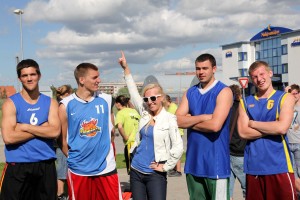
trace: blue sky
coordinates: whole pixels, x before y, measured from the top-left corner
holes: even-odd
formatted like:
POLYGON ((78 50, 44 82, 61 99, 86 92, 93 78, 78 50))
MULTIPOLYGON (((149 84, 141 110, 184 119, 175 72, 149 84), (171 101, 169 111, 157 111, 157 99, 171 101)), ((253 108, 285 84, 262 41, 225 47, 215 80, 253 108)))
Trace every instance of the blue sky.
POLYGON ((37 0, 33 1, 23 0, 0 0, 0 85, 18 85, 15 71, 16 61, 15 57, 20 55, 20 31, 19 16, 12 12, 18 8, 24 10, 22 17, 23 43, 24 58, 33 58, 40 64, 42 75, 41 86, 69 84, 76 86, 72 72, 76 66, 83 62, 91 62, 100 68, 102 82, 123 82, 122 71, 117 62, 120 55, 120 50, 124 50, 136 81, 142 81, 149 75, 155 75, 164 87, 171 90, 177 90, 181 81, 182 88, 187 88, 193 76, 163 76, 167 73, 173 73, 181 71, 194 71, 194 59, 202 53, 207 52, 212 54, 216 57, 218 66, 221 74, 221 50, 220 45, 234 42, 247 40, 269 24, 294 29, 300 29, 300 2, 293 0, 280 1, 276 0, 215 0, 211 1, 199 0, 132 0, 128 1, 122 0, 51 0, 45 1, 37 0))

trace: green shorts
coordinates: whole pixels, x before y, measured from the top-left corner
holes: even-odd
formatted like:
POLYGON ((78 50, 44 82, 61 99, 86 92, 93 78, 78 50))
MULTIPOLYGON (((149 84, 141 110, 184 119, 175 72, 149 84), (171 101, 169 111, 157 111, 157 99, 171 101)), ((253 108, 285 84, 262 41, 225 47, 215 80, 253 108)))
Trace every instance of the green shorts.
POLYGON ((190 198, 190 200, 204 200, 208 199, 215 200, 228 200, 230 199, 229 188, 229 178, 223 179, 213 179, 201 177, 197 177, 187 173, 186 177, 187 185, 190 198))

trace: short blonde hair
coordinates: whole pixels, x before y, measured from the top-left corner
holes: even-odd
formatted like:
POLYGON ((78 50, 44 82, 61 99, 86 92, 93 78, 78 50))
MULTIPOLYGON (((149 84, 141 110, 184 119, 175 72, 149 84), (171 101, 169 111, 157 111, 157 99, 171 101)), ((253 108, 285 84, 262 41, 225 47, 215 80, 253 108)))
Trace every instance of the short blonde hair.
POLYGON ((162 96, 166 96, 165 95, 161 86, 157 83, 151 83, 147 85, 143 88, 142 92, 142 96, 144 96, 147 90, 155 88, 158 88, 158 90, 162 96))
POLYGON ((272 71, 267 62, 263 61, 256 61, 252 63, 249 68, 249 73, 250 77, 253 72, 255 70, 259 67, 264 66, 267 71, 272 71))

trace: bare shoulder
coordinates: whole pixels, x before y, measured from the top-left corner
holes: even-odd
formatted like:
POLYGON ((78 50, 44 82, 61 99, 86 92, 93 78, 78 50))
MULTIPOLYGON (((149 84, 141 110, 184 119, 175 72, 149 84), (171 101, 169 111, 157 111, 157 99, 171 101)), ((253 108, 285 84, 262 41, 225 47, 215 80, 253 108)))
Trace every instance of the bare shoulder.
POLYGON ((8 98, 8 99, 5 100, 2 106, 2 111, 7 111, 16 110, 15 106, 12 100, 8 98))
POLYGON ((220 92, 218 95, 218 98, 222 98, 224 101, 224 98, 229 99, 229 97, 232 101, 233 95, 231 89, 228 87, 224 87, 220 92))

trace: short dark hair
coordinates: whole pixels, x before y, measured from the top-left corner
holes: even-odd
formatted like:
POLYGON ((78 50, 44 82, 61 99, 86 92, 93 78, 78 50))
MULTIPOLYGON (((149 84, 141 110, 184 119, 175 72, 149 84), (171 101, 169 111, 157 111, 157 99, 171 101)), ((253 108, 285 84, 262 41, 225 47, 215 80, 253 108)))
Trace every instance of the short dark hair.
POLYGON ((298 94, 300 92, 300 88, 299 85, 295 84, 293 84, 290 86, 289 93, 293 91, 291 90, 297 90, 298 94))
POLYGON ((216 61, 214 57, 215 56, 210 55, 212 54, 204 53, 206 54, 202 54, 196 58, 195 63, 196 64, 198 62, 203 62, 209 60, 212 65, 212 67, 216 66, 216 61))
POLYGON ((78 65, 75 70, 74 73, 75 78, 77 83, 79 84, 79 77, 81 77, 85 76, 85 73, 86 75, 88 69, 92 69, 93 70, 98 71, 98 67, 93 64, 89 63, 82 63, 78 65))
POLYGON ((31 59, 25 59, 18 63, 16 68, 18 77, 19 79, 21 75, 21 71, 22 69, 31 67, 35 68, 38 75, 41 75, 40 69, 38 64, 35 60, 31 59))
POLYGON ((124 95, 120 95, 116 97, 118 98, 115 99, 115 103, 119 103, 124 107, 128 107, 129 106, 129 102, 130 98, 124 96, 124 95))

